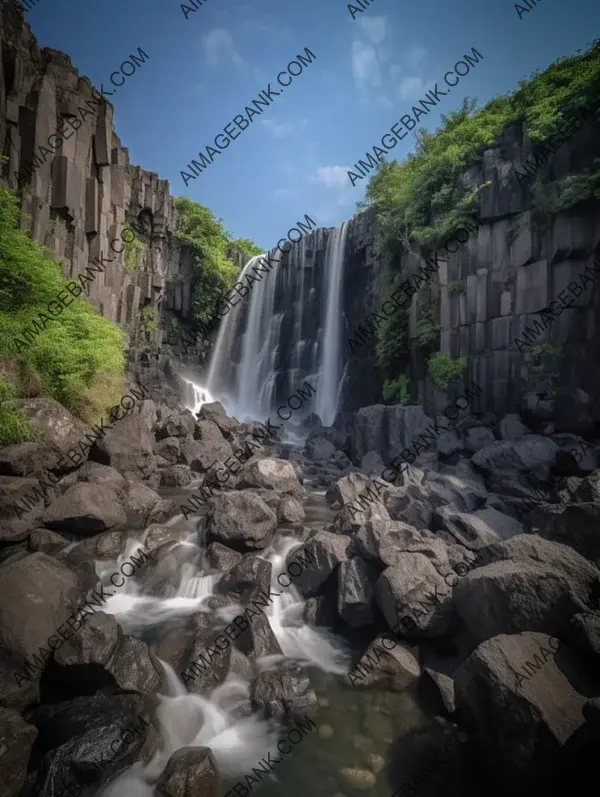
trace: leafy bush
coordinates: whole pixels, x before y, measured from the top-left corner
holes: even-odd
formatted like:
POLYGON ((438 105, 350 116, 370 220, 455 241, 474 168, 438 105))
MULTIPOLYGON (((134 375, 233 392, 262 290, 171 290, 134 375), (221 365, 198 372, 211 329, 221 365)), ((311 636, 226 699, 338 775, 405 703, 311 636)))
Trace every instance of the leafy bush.
POLYGON ((458 380, 467 368, 467 362, 466 358, 455 358, 450 355, 438 352, 429 359, 428 366, 429 375, 434 386, 440 389, 447 390, 449 386, 458 380))
POLYGON ((15 394, 11 386, 4 380, 0 378, 0 447, 22 442, 35 440, 36 436, 26 417, 18 408, 15 394))
POLYGON ((55 399, 89 424, 98 421, 107 407, 117 403, 123 384, 124 357, 122 332, 116 325, 99 315, 83 294, 63 309, 62 314, 40 322, 40 311, 49 316, 48 303, 56 300, 57 293, 65 291, 67 281, 47 248, 33 241, 19 226, 20 211, 17 197, 6 187, 0 186, 0 355, 21 363, 25 372, 39 378, 44 394, 55 399), (45 327, 32 337, 30 343, 22 336, 32 328, 33 320, 45 327))
POLYGON ((261 251, 251 242, 244 239, 233 241, 225 230, 220 220, 216 219, 209 209, 185 197, 180 197, 175 200, 175 206, 180 214, 179 230, 174 236, 190 245, 195 256, 194 261, 195 273, 192 294, 192 302, 195 318, 199 323, 207 324, 213 319, 221 297, 232 289, 239 272, 237 268, 227 256, 227 252, 232 245, 238 245, 245 253, 252 251, 257 254, 261 251))
POLYGON ((396 404, 409 405, 413 403, 411 386, 407 374, 402 374, 394 379, 384 381, 383 396, 385 402, 392 404, 396 404))
MULTIPOLYGON (((127 240, 122 238, 124 246, 124 266, 127 271, 135 271, 137 264, 137 252, 146 249, 145 245, 135 237, 133 239, 127 240)), ((136 236, 129 227, 124 228, 136 236)))
POLYGON ((257 256, 265 251, 248 239, 240 239, 232 240, 231 245, 241 250, 244 256, 246 262, 253 257, 257 256))
POLYGON ((532 346, 531 353, 532 370, 536 372, 540 372, 554 369, 562 352, 562 347, 545 343, 532 346))

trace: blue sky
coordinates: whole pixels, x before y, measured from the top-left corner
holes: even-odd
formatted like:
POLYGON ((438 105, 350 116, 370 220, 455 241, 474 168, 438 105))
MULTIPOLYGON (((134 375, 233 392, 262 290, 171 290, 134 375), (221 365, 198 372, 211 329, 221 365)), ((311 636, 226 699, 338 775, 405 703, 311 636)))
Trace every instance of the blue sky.
MULTIPOLYGON (((513 89, 519 81, 561 57, 586 48, 600 33, 600 2, 596 0, 543 0, 520 20, 513 3, 502 0, 419 0, 376 0, 353 19, 346 3, 336 0, 209 0, 186 19, 179 3, 172 0, 43 0, 25 15, 41 45, 65 51, 79 70, 98 87, 139 46, 151 57, 113 96, 116 129, 133 162, 169 181, 172 195, 185 195, 211 208, 234 237, 248 237, 264 248, 271 248, 306 212, 321 226, 333 226, 350 217, 363 197, 366 179, 352 187, 346 173, 406 111, 474 46, 485 57, 457 88, 419 122, 430 131, 438 126, 440 115, 458 107, 465 96, 477 97, 481 103, 513 89), (204 172, 186 187, 180 173, 248 103, 278 75, 307 46, 317 58, 204 172)), ((413 147, 412 134, 397 145, 392 153, 402 159, 413 147)))

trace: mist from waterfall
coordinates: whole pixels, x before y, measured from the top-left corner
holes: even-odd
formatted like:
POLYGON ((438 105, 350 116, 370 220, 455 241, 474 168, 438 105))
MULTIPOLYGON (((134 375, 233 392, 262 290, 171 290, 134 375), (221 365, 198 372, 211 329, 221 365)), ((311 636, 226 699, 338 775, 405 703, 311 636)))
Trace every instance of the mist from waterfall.
MULTIPOLYGON (((337 411, 344 364, 342 341, 344 258, 349 222, 326 232, 328 238, 323 262, 315 262, 315 237, 305 236, 291 250, 282 264, 280 251, 275 250, 272 256, 276 263, 272 270, 253 283, 249 296, 243 298, 222 320, 211 359, 206 388, 207 394, 222 402, 229 413, 241 420, 248 418, 264 421, 280 401, 284 400, 307 380, 317 388, 315 404, 311 409, 319 414, 324 424, 331 426, 337 411)), ((239 280, 245 285, 244 276, 258 273, 253 270, 264 254, 246 263, 239 280)))

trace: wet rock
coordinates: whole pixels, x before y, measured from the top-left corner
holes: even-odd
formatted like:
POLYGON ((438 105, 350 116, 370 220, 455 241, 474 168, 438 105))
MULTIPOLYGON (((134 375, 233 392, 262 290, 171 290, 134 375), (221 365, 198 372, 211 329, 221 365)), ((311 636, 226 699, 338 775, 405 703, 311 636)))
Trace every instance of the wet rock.
POLYGON ((40 733, 36 744, 42 757, 31 793, 45 797, 81 792, 92 784, 97 786, 140 759, 147 759, 157 741, 151 725, 144 717, 149 708, 138 695, 125 694, 111 695, 99 692, 94 695, 85 696, 66 701, 39 706, 34 712, 34 721, 40 733))
POLYGON ((314 595, 342 562, 348 560, 352 552, 352 541, 348 538, 328 531, 319 531, 313 536, 299 549, 295 549, 289 556, 289 560, 295 559, 299 556, 310 562, 310 566, 304 568, 298 576, 294 576, 294 585, 305 595, 314 595))
POLYGON ((139 639, 127 636, 122 636, 119 641, 111 656, 103 666, 108 673, 113 676, 120 689, 132 690, 142 693, 153 694, 159 690, 161 683, 163 670, 161 664, 150 651, 147 644, 139 639))
POLYGON ((216 588, 219 594, 233 595, 240 603, 246 603, 260 593, 268 593, 271 580, 271 563, 252 554, 247 554, 228 571, 219 581, 216 588))
POLYGON ((464 451, 465 447, 462 441, 454 430, 445 430, 439 434, 436 440, 436 450, 439 456, 445 459, 451 459, 464 451))
POLYGON ((186 487, 192 482, 193 476, 190 469, 187 465, 179 464, 165 468, 161 471, 160 486, 165 487, 177 488, 178 487, 186 487))
POLYGON ((303 505, 300 500, 290 495, 287 495, 282 498, 277 507, 277 517, 279 522, 284 523, 302 523, 305 518, 305 513, 303 505))
POLYGON ((76 575, 52 558, 43 553, 34 553, 0 567, 0 645, 20 658, 39 654, 39 648, 47 646, 47 641, 75 610, 82 598, 76 575))
MULTIPOLYGON (((69 450, 75 450, 80 452, 79 442, 83 441, 87 446, 86 435, 91 439, 95 437, 91 428, 72 415, 58 402, 52 398, 36 398, 22 399, 19 404, 21 410, 38 436, 37 443, 44 446, 44 468, 53 471, 67 472, 77 467, 66 455, 69 450), (58 469, 58 461, 64 460, 58 469)), ((87 458, 82 453, 82 462, 87 458)))
POLYGON ((406 486, 387 490, 383 496, 383 503, 392 519, 396 521, 401 521, 412 526, 416 529, 426 529, 430 528, 433 515, 433 508, 429 502, 426 491, 415 485, 406 486))
POLYGON ((41 475, 48 466, 48 455, 51 461, 56 458, 56 452, 50 447, 43 445, 38 442, 23 442, 3 447, 0 451, 0 475, 22 477, 33 477, 41 475))
POLYGON ((454 682, 452 677, 444 673, 428 667, 423 669, 423 678, 425 683, 428 678, 431 685, 436 691, 443 709, 450 715, 454 713, 455 709, 454 682))
POLYGON ((127 516, 121 503, 119 494, 114 488, 107 484, 94 484, 83 482, 75 485, 67 490, 65 494, 52 503, 43 517, 43 524, 50 529, 55 531, 73 534, 82 537, 89 536, 109 530, 127 521, 127 516))
POLYGON ((125 551, 128 535, 128 531, 117 531, 115 532, 107 532, 98 536, 93 539, 95 543, 95 556, 100 559, 105 560, 117 560, 120 555, 125 551))
POLYGON ((474 453, 493 443, 495 439, 493 432, 484 426, 471 427, 466 433, 464 440, 465 447, 469 452, 474 453))
POLYGON ((424 477, 420 486, 412 488, 414 493, 419 489, 426 496, 426 500, 435 508, 448 505, 454 506, 458 511, 473 512, 483 507, 488 499, 488 491, 476 483, 470 482, 453 475, 443 474, 429 471, 424 477))
POLYGON ((376 775, 382 772, 385 767, 385 761, 384 757, 378 754, 369 754, 368 759, 369 768, 373 771, 376 775))
MULTIPOLYGON (((258 659, 265 656, 282 656, 283 652, 265 614, 261 614, 257 617, 251 616, 248 628, 244 630, 236 640, 236 645, 242 653, 251 659, 258 659)), ((250 606, 253 612, 258 611, 262 612, 268 601, 258 598, 255 605, 250 606)))
MULTIPOLYGON (((577 692, 563 673, 564 665, 559 667, 555 658, 556 641, 541 633, 524 632, 516 635, 500 634, 482 643, 455 672, 456 709, 472 728, 476 728, 478 741, 483 748, 488 762, 502 782, 518 783, 525 788, 536 785, 534 779, 548 772, 549 763, 556 760, 567 740, 585 721, 581 713, 586 699, 577 692)), ((556 658, 568 656, 561 649, 556 658)))
POLYGON ((149 427, 141 415, 128 415, 121 419, 112 430, 106 431, 105 436, 96 442, 90 451, 89 458, 94 461, 113 467, 123 475, 133 475, 145 480, 151 476, 156 467, 156 457, 154 453, 154 439, 149 427))
POLYGON ((373 600, 374 584, 379 574, 379 569, 368 563, 360 556, 356 556, 341 562, 339 571, 338 590, 338 614, 355 629, 374 622, 373 600))
POLYGON ((209 500, 209 511, 207 519, 208 541, 217 541, 238 550, 264 548, 268 545, 277 525, 277 516, 261 499, 250 491, 244 490, 224 493, 209 500))
POLYGON ((98 612, 87 618, 84 624, 58 647, 54 653, 55 662, 64 667, 91 663, 105 666, 122 640, 123 634, 121 628, 114 617, 103 612, 98 612))
POLYGON ((153 525, 148 531, 144 540, 144 548, 150 553, 152 553, 162 546, 168 543, 174 543, 181 542, 188 534, 179 530, 158 525, 153 525))
POLYGON ((360 527, 355 537, 355 544, 358 551, 366 558, 386 567, 396 565, 405 553, 420 553, 425 555, 431 562, 439 573, 446 574, 450 569, 447 547, 445 543, 427 531, 419 531, 407 524, 400 521, 369 521, 360 527))
POLYGON ((41 552, 53 556, 70 544, 69 540, 59 534, 43 528, 39 528, 32 533, 27 542, 29 550, 33 552, 41 552))
POLYGON ((278 670, 267 670, 259 673, 252 687, 251 698, 255 707, 264 712, 267 718, 275 718, 281 720, 288 718, 302 718, 306 715, 313 716, 318 707, 317 698, 307 674, 301 666, 292 662, 287 662, 283 668, 278 670))
POLYGON ((367 769, 353 768, 341 768, 339 771, 346 783, 356 789, 361 790, 367 790, 373 788, 376 783, 376 777, 374 773, 367 769))
POLYGON ((556 443, 546 437, 535 435, 528 435, 515 442, 497 441, 477 452, 471 460, 474 465, 485 474, 506 472, 511 473, 531 473, 541 480, 546 481, 559 449, 556 443))
POLYGON ((409 634, 431 636, 442 635, 451 631, 452 627, 450 608, 451 591, 428 557, 422 553, 408 553, 400 557, 397 564, 386 569, 378 579, 375 590, 376 600, 383 613, 389 627, 395 630, 401 622, 403 627, 409 634))
MULTIPOLYGON (((127 486, 124 478, 115 468, 92 461, 87 461, 71 476, 75 476, 79 482, 87 482, 95 484, 106 484, 116 489, 123 488, 127 486)), ((67 476, 66 479, 72 478, 67 476)))
POLYGON ((343 507, 336 516, 333 524, 333 528, 337 533, 345 535, 354 535, 363 525, 369 521, 375 522, 378 521, 385 522, 391 520, 389 513, 383 503, 376 501, 369 503, 365 501, 366 506, 361 509, 357 506, 348 505, 343 507))
POLYGON ((600 565, 600 503, 578 503, 569 505, 557 504, 541 504, 535 507, 530 516, 530 522, 534 530, 543 537, 547 539, 569 545, 584 557, 600 565))
POLYGON ((255 488, 263 488, 286 494, 290 494, 301 498, 304 494, 304 490, 298 481, 294 467, 289 461, 271 458, 264 458, 257 461, 246 463, 238 474, 238 489, 255 488))
POLYGON ((236 431, 240 425, 239 421, 233 417, 229 417, 226 413, 220 402, 214 402, 203 404, 198 414, 198 420, 204 420, 211 421, 217 425, 225 438, 231 440, 236 431))
POLYGON ((377 685, 381 688, 399 692, 403 691, 418 680, 421 674, 420 668, 413 649, 387 635, 378 635, 368 647, 349 674, 352 687, 377 685))
POLYGON ((177 594, 182 578, 182 570, 189 566, 190 561, 198 558, 198 554, 186 546, 173 542, 168 542, 153 552, 151 562, 146 565, 144 577, 144 592, 151 596, 163 598, 173 597, 177 594))
POLYGON ((0 793, 5 797, 18 797, 26 778, 28 763, 32 748, 38 734, 37 728, 25 722, 18 712, 13 709, 0 708, 0 793))
POLYGON ((220 543, 216 542, 208 546, 206 553, 209 566, 214 569, 224 572, 231 570, 235 565, 239 563, 242 558, 242 554, 220 543))
POLYGON ((217 765, 210 749, 206 747, 182 747, 172 754, 165 769, 160 776, 156 785, 156 792, 162 797, 217 797, 219 784, 219 779, 217 765))
POLYGON ((35 703, 39 698, 38 679, 29 680, 24 678, 16 678, 15 673, 23 668, 23 657, 14 655, 0 645, 0 707, 12 708, 22 713, 28 707, 35 703))
POLYGON ((168 437, 158 441, 154 446, 154 453, 165 460, 170 464, 173 465, 178 463, 181 452, 180 441, 178 437, 168 437))
POLYGON ((308 598, 304 603, 302 618, 303 622, 310 626, 332 628, 338 622, 337 607, 328 596, 320 596, 308 598))

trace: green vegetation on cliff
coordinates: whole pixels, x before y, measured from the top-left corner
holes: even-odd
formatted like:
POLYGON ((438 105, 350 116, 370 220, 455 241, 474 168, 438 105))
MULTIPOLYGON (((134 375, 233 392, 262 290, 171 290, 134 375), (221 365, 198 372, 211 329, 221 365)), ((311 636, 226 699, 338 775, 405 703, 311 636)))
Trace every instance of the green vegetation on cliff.
POLYGON ((206 325, 212 320, 221 296, 230 291, 239 273, 238 267, 233 263, 228 254, 231 248, 236 247, 242 252, 246 260, 263 251, 247 239, 232 240, 221 223, 208 208, 185 197, 180 197, 175 200, 175 206, 180 214, 179 229, 175 236, 192 247, 195 271, 192 298, 195 320, 206 325))
POLYGON ((0 186, 0 369, 2 377, 0 384, 0 445, 29 438, 28 426, 15 408, 14 395, 19 393, 23 380, 36 385, 41 393, 57 400, 74 414, 89 423, 98 421, 108 406, 118 403, 123 385, 124 360, 122 332, 116 325, 99 315, 83 294, 64 307, 60 315, 53 316, 47 307, 67 285, 60 268, 47 248, 33 241, 19 226, 20 212, 18 198, 6 187, 0 186), (24 377, 17 380, 10 376, 18 371, 24 377))
MULTIPOLYGON (((374 209, 381 226, 380 247, 387 256, 388 284, 396 284, 401 261, 400 255, 407 249, 422 246, 437 247, 476 211, 479 195, 484 186, 473 186, 467 179, 468 168, 480 163, 484 152, 498 141, 507 123, 523 122, 534 147, 546 144, 556 135, 559 122, 574 116, 579 110, 597 106, 600 95, 600 41, 595 41, 584 54, 559 59, 547 69, 521 82, 514 92, 491 100, 483 108, 475 109, 475 101, 466 99, 458 110, 443 116, 440 128, 432 134, 422 129, 415 134, 415 149, 405 160, 380 163, 367 188, 366 205, 374 209)), ((388 393, 399 376, 405 372, 409 360, 408 313, 401 311, 379 327, 377 352, 388 393)), ((593 170, 570 176, 549 191, 536 180, 533 185, 534 203, 537 194, 540 203, 545 199, 543 210, 550 213, 569 208, 586 199, 600 196, 600 166, 595 163, 593 170)), ((435 325, 430 312, 427 321, 427 347, 430 352, 435 325)), ((426 308, 432 308, 432 297, 428 297, 426 308)))

